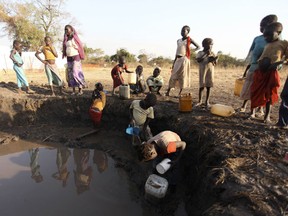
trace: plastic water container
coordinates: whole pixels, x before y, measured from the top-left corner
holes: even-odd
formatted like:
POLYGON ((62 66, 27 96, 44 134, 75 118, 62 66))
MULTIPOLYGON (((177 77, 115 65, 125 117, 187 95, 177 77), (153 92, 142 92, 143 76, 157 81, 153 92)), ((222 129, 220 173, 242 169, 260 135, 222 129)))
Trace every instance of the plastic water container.
POLYGON ((212 105, 210 110, 212 114, 218 115, 219 116, 228 117, 234 114, 235 113, 235 109, 234 111, 233 107, 220 104, 215 104, 213 105, 212 105))
POLYGON ((245 82, 245 78, 239 78, 235 80, 234 95, 236 96, 240 96, 243 86, 244 82, 245 82))
POLYGON ((157 163, 156 169, 159 174, 164 174, 171 166, 172 165, 168 163, 172 161, 168 158, 166 158, 163 160, 158 164, 157 163))
POLYGON ((122 99, 129 99, 130 97, 130 86, 128 85, 120 85, 119 88, 119 97, 122 99))
POLYGON ((179 100, 179 111, 182 112, 191 112, 192 110, 192 96, 189 92, 189 94, 186 94, 180 95, 179 100))
POLYGON ((155 174, 151 174, 148 178, 145 184, 145 194, 146 198, 150 197, 151 196, 154 198, 160 199, 164 197, 165 197, 168 187, 168 182, 166 179, 155 174))
POLYGON ((129 73, 128 76, 128 83, 131 84, 136 84, 137 78, 137 77, 136 73, 129 73))
POLYGON ((126 129, 126 133, 130 135, 134 135, 138 136, 140 132, 140 128, 138 127, 132 127, 130 124, 126 129))

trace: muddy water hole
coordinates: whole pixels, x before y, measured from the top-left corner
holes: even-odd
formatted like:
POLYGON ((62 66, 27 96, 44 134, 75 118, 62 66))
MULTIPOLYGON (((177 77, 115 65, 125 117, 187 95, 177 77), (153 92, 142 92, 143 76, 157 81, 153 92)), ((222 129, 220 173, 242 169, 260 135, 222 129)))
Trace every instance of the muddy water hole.
POLYGON ((192 112, 182 113, 178 111, 178 99, 160 97, 155 108, 155 119, 150 123, 153 134, 166 130, 176 131, 187 144, 184 155, 181 159, 176 188, 168 189, 166 196, 156 202, 145 199, 145 181, 154 171, 152 162, 139 162, 137 153, 131 144, 131 138, 125 132, 129 119, 129 105, 134 98, 123 101, 117 97, 108 96, 107 103, 103 113, 103 123, 100 130, 87 136, 80 137, 93 129, 88 113, 90 94, 85 94, 80 97, 71 96, 49 97, 26 96, 18 98, 2 97, 0 109, 0 160, 1 166, 0 170, 1 204, 0 211, 8 215, 80 215, 169 215, 287 215, 288 168, 283 156, 288 149, 287 132, 267 127, 259 121, 247 121, 245 114, 238 114, 228 118, 212 115, 208 110, 193 107, 192 112))

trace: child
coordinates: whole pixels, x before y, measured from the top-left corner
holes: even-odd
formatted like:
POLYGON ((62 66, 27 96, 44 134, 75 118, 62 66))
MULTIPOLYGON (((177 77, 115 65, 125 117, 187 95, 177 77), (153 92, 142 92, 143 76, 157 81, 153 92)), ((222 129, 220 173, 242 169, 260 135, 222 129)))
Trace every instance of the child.
POLYGON ((166 96, 170 96, 169 95, 171 88, 175 88, 176 83, 178 80, 180 90, 178 96, 180 96, 182 89, 186 87, 190 87, 190 45, 193 44, 196 48, 193 50, 196 51, 201 47, 192 39, 188 35, 190 31, 190 27, 188 26, 183 26, 181 32, 182 39, 177 40, 177 49, 175 59, 173 63, 172 70, 169 82, 169 86, 167 92, 166 91, 166 96))
POLYGON ((140 146, 140 150, 142 153, 143 160, 146 161, 152 160, 156 158, 158 156, 162 157, 165 155, 176 153, 178 151, 180 154, 173 158, 173 160, 169 163, 174 164, 179 161, 180 157, 181 158, 182 154, 186 147, 186 142, 182 141, 178 134, 174 132, 170 131, 163 131, 151 138, 146 142, 145 142, 140 146))
POLYGON ((92 103, 90 108, 89 111, 90 116, 93 122, 95 127, 97 128, 100 126, 102 115, 102 111, 104 108, 106 104, 106 95, 103 90, 103 85, 99 82, 95 84, 95 88, 92 94, 92 103))
POLYGON ((125 59, 122 55, 119 59, 119 62, 116 66, 115 65, 111 71, 111 76, 113 80, 113 82, 112 97, 115 93, 115 88, 117 88, 119 86, 124 84, 124 78, 122 77, 122 73, 125 72, 129 73, 133 73, 132 71, 128 71, 127 65, 125 63, 125 59))
POLYGON ((53 45, 50 37, 48 36, 47 36, 44 38, 45 46, 43 46, 37 51, 36 51, 35 55, 45 66, 45 70, 48 80, 48 82, 50 86, 52 96, 54 96, 55 95, 53 87, 53 83, 58 86, 59 86, 60 92, 63 93, 62 91, 62 87, 63 83, 58 73, 57 67, 55 63, 55 59, 59 56, 58 55, 53 45), (45 58, 45 60, 44 60, 38 55, 42 53, 43 53, 45 58))
POLYGON ((131 104, 129 110, 130 108, 130 125, 136 126, 140 127, 140 137, 145 140, 151 139, 152 135, 149 125, 150 121, 150 120, 154 119, 154 111, 153 107, 156 105, 157 99, 156 95, 153 94, 149 92, 143 100, 134 100, 131 104))
POLYGON ((160 67, 156 67, 153 72, 153 75, 149 77, 148 77, 146 81, 149 88, 149 90, 151 93, 155 93, 159 95, 161 95, 160 90, 164 84, 164 81, 162 76, 160 75, 161 69, 160 67))
POLYGON ((264 118, 264 123, 268 124, 271 122, 270 117, 271 108, 274 103, 278 101, 278 91, 280 84, 280 78, 278 72, 278 66, 283 63, 282 59, 283 59, 285 55, 286 60, 288 57, 288 41, 279 39, 279 35, 281 34, 283 28, 281 23, 275 22, 270 24, 265 28, 264 33, 264 37, 267 42, 263 52, 258 61, 259 67, 254 73, 252 86, 251 87, 251 115, 253 115, 254 109, 261 106, 266 106, 264 118))
POLYGON ((199 100, 198 104, 195 105, 197 106, 201 106, 203 105, 202 100, 203 91, 206 86, 206 90, 207 88, 205 105, 208 109, 210 106, 209 102, 210 96, 210 88, 213 87, 214 81, 214 66, 216 65, 218 57, 212 52, 213 40, 210 38, 206 38, 202 41, 203 51, 199 51, 196 56, 196 59, 199 64, 199 100))
POLYGON ((14 40, 13 43, 13 49, 11 50, 10 57, 13 62, 13 68, 16 73, 18 89, 18 93, 22 93, 22 89, 21 89, 23 85, 27 87, 26 91, 29 95, 30 94, 36 93, 30 89, 29 86, 26 76, 22 67, 23 63, 24 63, 21 56, 22 52, 22 45, 19 40, 14 40))
MULTIPOLYGON (((250 99, 251 95, 251 87, 253 80, 254 71, 258 69, 258 60, 262 53, 267 43, 262 33, 262 35, 255 37, 249 51, 248 55, 246 59, 251 58, 249 64, 246 69, 244 73, 243 77, 246 77, 243 86, 240 96, 240 99, 244 100, 242 107, 238 110, 241 112, 245 112, 247 104, 250 99)), ((266 26, 274 22, 277 22, 277 18, 278 19, 276 15, 267 15, 261 20, 260 25, 260 32, 263 33, 266 26)), ((261 111, 260 116, 262 112, 263 114, 263 108, 261 108, 261 111)), ((254 117, 253 115, 252 118, 254 117)))
POLYGON ((133 94, 144 93, 147 87, 145 82, 144 80, 143 71, 143 67, 142 65, 138 65, 136 69, 136 73, 137 77, 136 84, 129 85, 131 86, 129 87, 133 90, 133 94))
POLYGON ((186 147, 186 142, 182 141, 179 135, 174 132, 170 131, 163 131, 158 134, 140 145, 138 153, 139 153, 139 159, 142 161, 149 161, 154 159, 153 164, 153 168, 164 159, 168 157, 171 161, 168 163, 172 165, 169 170, 165 175, 165 177, 168 181, 170 190, 173 191, 176 189, 176 186, 179 181, 180 171, 180 165, 179 161, 182 156, 184 151, 186 147))

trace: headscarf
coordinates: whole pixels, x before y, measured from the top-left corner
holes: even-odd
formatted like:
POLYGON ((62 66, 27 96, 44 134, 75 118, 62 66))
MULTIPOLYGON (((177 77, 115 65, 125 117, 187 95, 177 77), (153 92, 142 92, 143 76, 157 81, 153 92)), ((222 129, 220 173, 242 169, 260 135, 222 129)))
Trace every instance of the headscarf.
MULTIPOLYGON (((67 26, 70 27, 72 29, 72 33, 71 33, 74 40, 78 47, 78 50, 80 58, 81 59, 83 60, 85 57, 83 46, 81 42, 75 29, 70 25, 66 25, 67 28, 67 26)), ((65 32, 64 34, 63 45, 63 57, 66 57, 67 56, 66 51, 66 42, 68 41, 68 37, 65 32)))

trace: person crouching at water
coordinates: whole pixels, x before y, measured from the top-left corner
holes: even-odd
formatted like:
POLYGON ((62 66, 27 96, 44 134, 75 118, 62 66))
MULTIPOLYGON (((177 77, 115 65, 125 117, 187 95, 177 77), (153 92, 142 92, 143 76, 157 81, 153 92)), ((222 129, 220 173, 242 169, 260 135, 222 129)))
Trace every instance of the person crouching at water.
POLYGON ((180 165, 179 161, 186 147, 186 142, 182 141, 180 137, 177 133, 167 130, 168 131, 163 131, 158 134, 142 144, 139 148, 139 159, 142 161, 148 161, 153 160, 153 168, 165 158, 168 158, 172 161, 168 162, 171 166, 168 172, 165 174, 169 183, 170 189, 174 190, 178 181, 180 177, 180 165))
POLYGON ((157 98, 155 94, 149 92, 143 100, 136 100, 132 101, 132 102, 129 109, 130 109, 130 125, 135 126, 140 128, 140 138, 143 140, 147 140, 151 138, 153 136, 150 129, 149 124, 152 119, 154 119, 154 111, 153 107, 155 106, 157 102, 157 98))
POLYGON ((143 161, 147 161, 155 159, 157 157, 167 157, 171 159, 171 164, 174 164, 178 162, 182 155, 186 147, 186 142, 182 141, 180 137, 177 133, 167 130, 168 131, 163 131, 151 138, 146 142, 142 143, 141 147, 140 145, 140 150, 142 154, 142 159, 143 161))
POLYGON ((149 76, 146 81, 149 88, 149 90, 151 93, 155 93, 159 95, 161 95, 160 90, 164 84, 164 80, 162 76, 160 75, 161 69, 160 67, 156 67, 153 72, 153 75, 149 76))
POLYGON ((92 119, 93 123, 96 128, 100 127, 100 125, 102 117, 102 112, 106 104, 106 95, 104 91, 103 90, 103 85, 99 82, 95 84, 95 88, 92 94, 92 103, 90 108, 89 111, 90 118, 92 119))
POLYGON ((65 93, 62 91, 63 83, 63 82, 58 72, 57 66, 55 63, 55 61, 58 56, 57 52, 52 43, 51 37, 47 36, 44 38, 45 46, 43 46, 38 50, 36 51, 35 55, 45 66, 45 71, 48 79, 48 83, 50 87, 51 91, 51 95, 54 96, 55 94, 53 87, 53 84, 59 86, 60 93, 65 93), (43 53, 45 58, 45 60, 44 60, 39 56, 42 52, 43 53))

